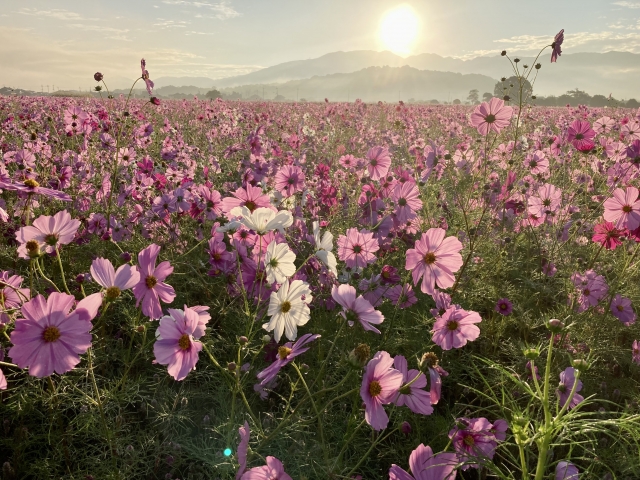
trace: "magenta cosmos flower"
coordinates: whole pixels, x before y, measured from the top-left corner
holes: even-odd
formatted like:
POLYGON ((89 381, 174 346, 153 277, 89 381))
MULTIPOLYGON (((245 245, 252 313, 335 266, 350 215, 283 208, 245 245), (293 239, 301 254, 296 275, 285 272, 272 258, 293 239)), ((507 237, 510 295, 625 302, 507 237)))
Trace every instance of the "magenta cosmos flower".
POLYGON ((350 228, 346 231, 346 235, 340 235, 337 242, 339 259, 345 262, 347 267, 352 268, 363 268, 370 263, 374 263, 377 259, 374 253, 379 250, 379 244, 373 233, 366 230, 359 231, 355 228, 350 228))
POLYGON ((408 366, 406 358, 401 355, 394 356, 393 363, 395 369, 401 372, 403 377, 402 384, 395 402, 397 406, 406 406, 413 412, 418 414, 429 415, 434 412, 431 403, 431 394, 423 389, 427 386, 427 380, 425 375, 419 371, 415 369, 408 370, 408 366), (406 385, 411 381, 411 385, 406 385))
POLYGON ((298 339, 295 343, 288 342, 278 348, 276 359, 271 365, 257 374, 257 378, 261 380, 260 385, 264 386, 276 377, 280 370, 289 363, 296 357, 307 351, 310 347, 306 345, 322 336, 318 334, 305 334, 298 339))
POLYGON ((555 35, 553 43, 551 45, 552 48, 551 63, 555 63, 557 61, 557 57, 561 55, 562 51, 561 46, 564 40, 564 28, 555 35))
POLYGON ((370 302, 361 295, 356 298, 356 289, 350 285, 345 284, 338 286, 333 285, 331 294, 334 301, 341 305, 345 309, 340 313, 348 322, 349 326, 353 326, 354 322, 358 321, 366 331, 371 331, 380 334, 379 330, 371 325, 373 324, 378 325, 384 321, 384 317, 381 312, 374 309, 370 302))
POLYGON ((75 310, 71 312, 75 300, 73 296, 57 292, 51 294, 47 300, 41 294, 22 305, 21 311, 24 318, 16 318, 15 329, 10 333, 13 346, 9 351, 9 355, 20 368, 29 368, 29 374, 36 377, 45 377, 54 373, 63 374, 73 369, 80 361, 79 355, 84 354, 91 345, 91 321, 96 315, 101 302, 99 297, 93 295, 79 302, 75 310))
POLYGON ((33 221, 33 225, 20 228, 16 234, 16 238, 20 243, 18 249, 18 253, 21 258, 30 259, 33 253, 43 249, 48 254, 54 253, 58 247, 72 242, 81 223, 79 220, 72 219, 70 214, 65 210, 56 213, 54 216, 41 216, 33 221), (33 244, 33 241, 37 242, 37 245, 33 244))
POLYGON ((104 299, 108 302, 115 300, 120 296, 122 291, 132 288, 140 281, 140 275, 136 267, 125 264, 119 267, 117 272, 109 260, 102 258, 97 258, 92 263, 90 270, 91 275, 94 280, 105 289, 104 294, 104 299))
POLYGON ((386 147, 377 146, 372 148, 367 152, 368 166, 368 173, 372 180, 378 181, 386 176, 389 170, 391 163, 390 153, 386 147))
POLYGON ((266 465, 259 467, 255 467, 243 474, 240 480, 293 480, 284 470, 284 467, 281 461, 276 458, 271 456, 266 456, 266 465))
POLYGON ((410 474, 397 465, 393 464, 389 471, 389 480, 454 480, 456 476, 455 468, 458 462, 456 454, 452 453, 442 452, 434 455, 431 447, 420 444, 411 454, 409 458, 410 474))
POLYGON ((195 366, 198 360, 198 355, 202 348, 202 343, 197 341, 194 335, 199 328, 198 312, 186 307, 183 311, 172 309, 168 309, 169 315, 161 318, 157 331, 158 338, 154 345, 154 353, 157 363, 168 366, 168 373, 177 381, 183 380, 191 370, 195 370, 195 366))
POLYGON ((247 463, 247 458, 248 448, 250 437, 250 430, 249 425, 247 421, 245 421, 243 426, 238 429, 240 437, 240 442, 237 449, 237 457, 240 467, 236 475, 236 480, 240 480, 241 476, 242 476, 246 469, 247 463))
POLYGON ((460 469, 465 470, 471 467, 476 468, 494 456, 498 441, 493 431, 494 427, 485 417, 472 419, 458 418, 456 427, 449 432, 449 436, 460 461, 465 463, 460 469))
POLYGON ((304 186, 305 176, 301 168, 297 166, 285 165, 277 172, 274 179, 275 181, 275 189, 285 197, 289 197, 298 192, 302 191, 304 186))
POLYGON ((613 193, 613 197, 608 199, 604 203, 605 210, 603 216, 606 221, 611 222, 618 228, 627 228, 630 230, 634 230, 640 226, 640 200, 638 200, 639 189, 633 187, 627 187, 625 191, 618 187, 613 193))
POLYGON ((594 226, 594 234, 592 237, 592 241, 598 243, 608 250, 615 250, 616 247, 622 244, 621 238, 625 232, 623 229, 617 229, 612 222, 605 222, 594 226))
POLYGON ((513 113, 513 108, 509 106, 504 106, 504 100, 494 97, 488 102, 484 102, 476 107, 470 118, 470 122, 472 126, 476 127, 478 131, 481 135, 486 136, 491 130, 497 134, 504 128, 508 126, 513 113))
POLYGON ((512 311, 513 310, 512 303, 507 298, 503 298, 499 300, 498 301, 495 307, 495 311, 505 316, 509 315, 512 311))
POLYGON ((480 331, 476 324, 482 321, 481 317, 477 312, 464 310, 458 306, 454 305, 445 311, 443 315, 436 320, 433 329, 432 341, 438 345, 444 350, 449 350, 452 348, 461 348, 469 341, 473 341, 478 338, 480 331))
POLYGON ((577 393, 581 391, 583 384, 579 379, 572 399, 568 399, 570 394, 576 381, 576 372, 573 367, 569 367, 560 373, 560 382, 556 391, 561 407, 565 406, 569 402, 567 408, 569 409, 573 408, 583 401, 585 398, 577 393))
POLYGON ((636 315, 631 305, 631 300, 627 298, 623 297, 617 293, 611 303, 610 309, 613 315, 619 320, 626 326, 630 326, 636 322, 636 315))
POLYGON ((423 204, 419 197, 420 193, 416 184, 412 182, 407 182, 403 183, 398 183, 393 191, 392 198, 395 203, 395 209, 394 213, 398 221, 402 224, 404 224, 416 217, 416 212, 422 208, 423 204))
POLYGON ((555 480, 579 480, 579 471, 576 466, 569 462, 565 461, 560 461, 557 465, 555 471, 555 480))
POLYGON ((412 271, 412 275, 415 287, 422 278, 421 291, 430 295, 434 295, 436 283, 441 288, 451 287, 455 281, 454 273, 459 270, 463 263, 462 257, 459 253, 463 247, 460 241, 454 236, 445 239, 446 230, 439 228, 432 228, 422 234, 421 239, 415 243, 415 249, 407 249, 405 269, 412 271))
POLYGON ((0 271, 0 325, 8 323, 10 318, 6 311, 18 309, 24 302, 29 300, 30 296, 30 288, 21 288, 23 277, 15 275, 11 275, 6 271, 0 271))
POLYGON ((572 143, 575 148, 581 151, 588 151, 592 149, 594 145, 593 140, 596 134, 589 123, 589 122, 577 119, 568 127, 567 134, 567 138, 568 142, 572 143))
POLYGON ((173 272, 173 268, 168 261, 164 261, 156 267, 156 262, 160 249, 159 245, 153 244, 142 250, 138 255, 140 278, 139 282, 133 288, 133 292, 137 300, 136 307, 142 302, 142 313, 153 320, 160 318, 162 314, 160 299, 165 303, 171 303, 175 297, 174 287, 162 282, 173 272))
POLYGON ((361 385, 360 394, 365 404, 365 419, 370 426, 375 430, 381 430, 387 427, 389 419, 382 405, 392 403, 402 385, 403 376, 401 372, 392 368, 393 363, 393 359, 386 351, 379 351, 374 356, 367 364, 361 385))

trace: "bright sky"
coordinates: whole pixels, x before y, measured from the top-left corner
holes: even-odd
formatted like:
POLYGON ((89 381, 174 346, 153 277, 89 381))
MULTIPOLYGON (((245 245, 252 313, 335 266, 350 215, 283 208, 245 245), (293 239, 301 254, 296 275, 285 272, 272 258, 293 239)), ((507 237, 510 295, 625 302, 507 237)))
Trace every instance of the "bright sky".
POLYGON ((334 51, 390 49, 389 30, 399 26, 387 23, 386 37, 379 31, 386 13, 399 9, 412 12, 409 21, 416 34, 412 41, 401 41, 396 51, 402 54, 434 53, 464 58, 497 54, 502 48, 522 54, 549 43, 558 30, 565 28, 565 53, 622 50, 640 53, 640 0, 454 0, 414 0, 401 1, 379 0, 91 0, 0 0, 0 84, 37 90, 48 84, 65 89, 93 87, 93 72, 100 71, 118 88, 139 75, 139 59, 145 56, 151 78, 162 76, 206 76, 214 79, 249 72, 258 68, 293 60, 312 58, 334 51))

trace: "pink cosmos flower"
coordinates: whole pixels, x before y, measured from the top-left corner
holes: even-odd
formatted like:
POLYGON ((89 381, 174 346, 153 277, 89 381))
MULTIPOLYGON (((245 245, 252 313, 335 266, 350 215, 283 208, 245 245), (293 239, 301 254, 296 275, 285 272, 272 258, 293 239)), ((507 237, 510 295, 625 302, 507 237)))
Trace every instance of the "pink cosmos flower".
POLYGON ((275 181, 275 189, 285 197, 289 197, 297 192, 301 192, 304 187, 305 176, 301 168, 297 166, 285 165, 277 172, 274 179, 275 181))
POLYGON ((640 342, 637 341, 639 340, 634 340, 633 344, 632 345, 632 361, 637 364, 640 365, 640 342))
POLYGON ((295 343, 288 342, 278 348, 276 359, 271 365, 257 374, 257 378, 261 380, 260 385, 263 387, 275 378, 281 369, 289 363, 296 357, 307 351, 310 347, 306 346, 322 336, 318 334, 305 334, 298 339, 295 343))
MULTIPOLYGON (((603 275, 597 275, 592 270, 587 272, 586 271, 586 276, 578 287, 578 312, 586 311, 588 308, 597 306, 600 301, 608 294, 608 286, 603 275)), ((575 278, 572 275, 572 280, 575 278)))
POLYGON ((432 352, 428 352, 422 355, 420 362, 420 369, 424 372, 429 371, 430 377, 430 399, 432 406, 438 403, 441 397, 441 386, 442 384, 441 377, 450 375, 443 368, 438 365, 439 361, 436 355, 432 352))
POLYGON ((191 370, 195 370, 195 366, 198 360, 198 355, 202 348, 202 343, 195 340, 194 334, 199 326, 198 312, 186 307, 182 312, 178 310, 169 309, 169 315, 161 318, 157 329, 158 337, 154 345, 154 353, 157 363, 168 366, 168 373, 177 381, 183 380, 191 370))
POLYGON ((640 201, 638 197, 639 192, 637 188, 633 187, 627 187, 625 191, 618 187, 613 193, 613 197, 608 199, 604 203, 605 210, 603 216, 605 220, 613 223, 619 229, 626 228, 630 230, 634 230, 640 226, 640 201))
POLYGON ((524 166, 529 169, 530 173, 534 175, 546 173, 549 169, 549 161, 546 157, 544 151, 538 150, 532 154, 528 155, 524 161, 524 166))
POLYGON ((591 150, 594 146, 593 139, 596 135, 589 122, 577 119, 568 127, 567 134, 567 140, 573 144, 575 148, 581 151, 591 150))
POLYGON ((579 471, 576 466, 569 462, 565 461, 561 461, 556 465, 555 474, 555 480, 579 480, 579 471))
POLYGON ((352 268, 363 268, 370 263, 374 263, 377 259, 374 253, 379 250, 379 244, 373 233, 366 230, 359 231, 355 228, 350 228, 346 231, 346 235, 340 235, 337 241, 339 259, 345 262, 347 267, 352 268))
POLYGON ((10 321, 10 317, 6 312, 10 310, 18 309, 24 302, 29 300, 30 296, 30 288, 21 288, 23 277, 16 275, 10 275, 8 271, 0 271, 0 325, 6 324, 10 321))
POLYGON ((250 212, 254 212, 258 208, 262 207, 277 210, 270 204, 270 199, 268 195, 263 194, 262 189, 248 184, 245 188, 239 188, 234 192, 232 193, 232 197, 223 198, 220 204, 220 210, 228 217, 233 208, 245 206, 250 212))
POLYGON ((140 279, 139 283, 133 287, 133 292, 137 300, 136 307, 142 302, 142 313, 153 320, 158 319, 162 316, 162 312, 160 301, 161 300, 165 303, 171 303, 174 299, 176 295, 173 287, 163 282, 173 271, 173 268, 168 261, 164 261, 157 266, 155 266, 160 249, 159 245, 153 244, 144 249, 138 254, 138 258, 140 279))
POLYGON ((423 204, 419 197, 420 195, 417 184, 411 182, 407 182, 403 183, 398 183, 394 189, 392 196, 392 198, 395 203, 395 209, 394 213, 399 223, 403 224, 416 217, 416 212, 422 208, 423 204))
POLYGON ((373 324, 378 325, 384 321, 384 317, 381 312, 375 310, 371 303, 362 296, 356 297, 356 289, 350 285, 345 284, 338 286, 333 285, 331 293, 333 299, 345 309, 340 313, 348 322, 349 326, 353 326, 355 320, 359 321, 365 331, 371 331, 380 334, 379 330, 371 325, 373 324))
POLYGON ((538 218, 543 219, 548 215, 557 211, 560 207, 562 199, 562 191, 553 185, 546 183, 539 187, 537 192, 539 196, 532 196, 527 199, 528 207, 528 213, 538 218))
POLYGON ((461 348, 469 341, 473 341, 478 338, 480 331, 476 324, 482 321, 481 317, 477 312, 464 310, 455 304, 451 307, 434 323, 432 341, 438 345, 444 350, 449 350, 452 348, 461 348))
POLYGON ((429 415, 434 412, 431 403, 431 397, 429 392, 423 390, 427 385, 427 380, 424 374, 415 369, 408 370, 408 366, 406 358, 401 355, 396 355, 393 360, 394 368, 402 373, 402 380, 403 386, 399 389, 399 393, 394 403, 398 406, 406 406, 413 412, 418 414, 429 415), (411 385, 406 385, 411 381, 411 385))
POLYGON ((568 409, 573 408, 583 401, 584 397, 578 394, 577 392, 581 391, 583 385, 581 380, 577 380, 577 386, 573 398, 569 399, 569 395, 576 381, 575 374, 575 370, 573 367, 569 367, 560 373, 560 382, 556 391, 561 407, 565 406, 569 401, 568 409))
POLYGON ((479 468, 480 465, 493 458, 497 445, 497 439, 492 430, 494 427, 485 417, 472 419, 458 418, 456 427, 449 432, 449 436, 458 455, 458 460, 465 463, 461 468, 463 470, 470 468, 479 468))
POLYGON ((620 237, 626 232, 615 227, 613 223, 605 221, 606 222, 594 226, 594 234, 591 240, 604 246, 608 250, 615 250, 616 247, 622 244, 620 237))
POLYGON ((555 35, 553 43, 551 45, 552 48, 551 63, 555 63, 557 61, 557 57, 561 55, 562 51, 561 46, 564 40, 564 28, 555 35))
POLYGON ((237 456, 240 467, 236 475, 236 480, 240 480, 242 476, 246 469, 247 463, 247 458, 248 448, 250 436, 250 430, 249 425, 247 421, 245 421, 243 427, 240 427, 238 430, 241 439, 237 449, 237 456))
POLYGON ((73 199, 69 195, 63 192, 40 186, 40 185, 34 178, 28 178, 22 183, 9 183, 0 180, 0 189, 3 189, 11 191, 16 191, 32 195, 34 194, 43 195, 61 201, 70 201, 73 199))
POLYGON ((97 258, 92 263, 90 270, 91 275, 94 280, 105 289, 104 294, 104 298, 108 301, 112 301, 120 296, 122 291, 130 289, 140 281, 140 275, 135 266, 132 267, 127 264, 121 265, 116 272, 110 260, 102 258, 97 258))
POLYGON ((623 297, 617 293, 611 303, 610 310, 615 317, 617 318, 626 326, 633 325, 636 321, 636 315, 631 306, 631 300, 627 298, 623 297))
POLYGON ((253 468, 242 475, 241 480, 293 480, 284 470, 284 467, 281 461, 276 458, 271 456, 267 456, 266 459, 267 464, 263 466, 253 468))
POLYGON ((75 310, 71 312, 75 299, 72 295, 54 292, 46 299, 40 294, 22 305, 21 311, 24 318, 15 319, 15 328, 11 333, 12 347, 9 351, 9 355, 20 368, 29 368, 29 374, 40 378, 49 376, 54 372, 62 374, 72 370, 80 361, 80 355, 85 353, 91 345, 91 321, 96 315, 101 302, 99 297, 92 295, 79 302, 75 310))
POLYGON ((418 302, 413 289, 410 284, 407 283, 403 285, 396 285, 388 289, 383 295, 390 300, 392 304, 396 306, 401 309, 407 308, 418 302))
POLYGON ((368 173, 372 180, 378 181, 386 176, 389 170, 391 163, 390 153, 386 147, 377 146, 370 149, 367 154, 368 164, 368 173))
POLYGON ((495 311, 505 316, 509 315, 512 311, 513 310, 512 303, 507 298, 503 298, 499 300, 498 301, 495 307, 495 311))
POLYGON ((504 100, 494 97, 488 102, 484 102, 476 107, 470 118, 470 122, 472 126, 476 127, 479 133, 484 136, 488 135, 489 131, 494 131, 497 135, 504 128, 508 126, 513 113, 513 108, 509 106, 504 106, 504 100))
POLYGON ((55 252, 58 247, 72 242, 78 229, 81 224, 79 220, 72 220, 70 214, 65 210, 56 213, 54 216, 41 216, 34 220, 32 225, 20 228, 16 234, 16 238, 20 243, 18 249, 18 253, 21 258, 28 259, 30 258, 27 242, 36 241, 41 249, 50 254, 55 252))
POLYGON ((149 72, 146 69, 146 63, 145 58, 141 59, 141 77, 144 81, 149 95, 152 95, 152 90, 154 87, 154 82, 150 80, 149 76, 149 72))
POLYGON ((452 453, 442 452, 434 455, 431 447, 420 444, 411 454, 409 460, 411 475, 393 463, 389 471, 389 480, 455 480, 456 476, 455 468, 458 462, 456 454, 452 453))
POLYGON ((360 394, 365 404, 365 419, 370 426, 375 430, 381 430, 385 429, 388 423, 389 419, 382 405, 391 403, 395 398, 402 384, 403 377, 402 373, 392 368, 393 360, 387 352, 379 350, 367 364, 361 385, 360 394))
POLYGON ((434 295, 436 283, 441 289, 450 287, 456 282, 453 273, 459 270, 463 263, 462 257, 459 252, 463 247, 460 241, 455 237, 444 238, 446 233, 442 228, 432 228, 422 234, 421 239, 415 243, 415 249, 407 249, 405 269, 412 271, 412 276, 415 287, 422 278, 421 291, 430 295, 434 295))

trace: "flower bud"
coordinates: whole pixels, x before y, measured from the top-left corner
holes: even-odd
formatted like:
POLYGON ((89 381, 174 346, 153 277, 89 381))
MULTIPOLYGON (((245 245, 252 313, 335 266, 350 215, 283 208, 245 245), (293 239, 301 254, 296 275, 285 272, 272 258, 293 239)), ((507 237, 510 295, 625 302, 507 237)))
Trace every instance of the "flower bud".
POLYGON ((589 363, 584 359, 575 359, 571 362, 573 367, 577 370, 584 371, 588 370, 589 366, 589 363))
POLYGON ((547 328, 553 333, 561 333, 565 326, 564 323, 557 319, 550 319, 547 324, 547 328))
POLYGON ((370 357, 371 353, 370 347, 366 344, 359 344, 356 348, 351 351, 348 356, 348 362, 353 366, 357 368, 362 368, 366 364, 370 357))
POLYGON ((236 370, 237 366, 235 362, 229 362, 227 366, 227 369, 232 372, 236 370))
POLYGON ((94 80, 98 82, 99 82, 103 80, 103 74, 99 72, 96 72, 94 75, 94 80))
POLYGON ((238 343, 239 341, 240 345, 244 345, 248 343, 249 340, 248 339, 246 336, 240 336, 238 340, 238 343))
POLYGON ((418 366, 419 369, 422 373, 429 374, 429 370, 438 366, 439 359, 434 352, 428 352, 423 354, 423 355, 419 361, 418 366))
POLYGON ((401 430, 403 434, 408 435, 411 433, 412 429, 412 428, 409 422, 405 421, 401 424, 400 430, 401 430))
POLYGON ((130 262, 132 257, 130 253, 128 252, 124 252, 120 254, 120 258, 123 262, 127 263, 130 262))
POLYGON ((540 352, 539 348, 535 347, 536 348, 525 348, 523 352, 525 357, 530 360, 534 360, 536 359, 540 356, 540 352))
POLYGON ((269 335, 265 335, 262 337, 262 341, 266 343, 270 342, 271 340, 271 336, 269 335))
POLYGON ((501 56, 506 56, 507 53, 506 50, 502 50, 501 52, 501 56))

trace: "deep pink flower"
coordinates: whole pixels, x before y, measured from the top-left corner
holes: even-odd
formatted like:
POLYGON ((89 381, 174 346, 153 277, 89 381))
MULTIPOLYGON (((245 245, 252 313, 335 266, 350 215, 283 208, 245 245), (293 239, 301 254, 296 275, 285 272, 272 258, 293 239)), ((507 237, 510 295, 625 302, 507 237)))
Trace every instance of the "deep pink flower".
POLYGON ((593 149, 593 139, 596 134, 589 123, 589 122, 577 119, 568 127, 567 134, 567 141, 571 142, 576 149, 583 151, 593 149))
POLYGON ((604 203, 605 210, 603 216, 605 220, 613 223, 619 229, 626 228, 630 230, 634 230, 640 226, 640 201, 638 197, 639 192, 637 188, 633 187, 627 187, 625 191, 618 187, 613 193, 613 197, 608 199, 604 203))
POLYGON ((495 307, 495 311, 505 316, 510 314, 511 313, 513 309, 512 304, 507 298, 503 298, 499 300, 498 301, 495 307))
POLYGON ((293 480, 284 470, 284 467, 281 461, 276 458, 271 456, 266 456, 266 465, 259 467, 255 467, 243 474, 240 480, 293 480))
POLYGON ((552 48, 551 63, 555 63, 557 61, 557 57, 561 55, 562 51, 561 46, 564 40, 564 28, 555 35, 553 43, 551 45, 552 48))
POLYGON ((396 355, 393 360, 394 368, 402 373, 402 381, 403 385, 400 389, 397 397, 394 403, 398 406, 407 406, 412 412, 425 415, 429 415, 434 412, 431 403, 431 397, 429 392, 423 390, 427 385, 427 380, 424 374, 415 369, 408 370, 408 366, 406 358, 401 355, 396 355), (412 381, 411 385, 405 385, 412 381), (417 380, 413 380, 417 377, 417 380))
POLYGON ((393 463, 389 471, 389 480, 455 480, 456 476, 455 468, 458 462, 456 454, 452 453, 442 452, 434 455, 431 447, 420 444, 411 454, 409 460, 411 475, 393 463))
POLYGON ((460 468, 464 471, 470 467, 479 469, 480 465, 493 458, 497 445, 497 439, 492 431, 493 425, 484 417, 472 419, 458 418, 456 427, 449 432, 449 436, 458 455, 458 461, 466 463, 460 468))
POLYGON ((569 396, 576 380, 575 375, 575 370, 573 367, 569 367, 560 373, 560 382, 556 391, 561 407, 565 406, 569 401, 568 409, 573 408, 585 399, 577 393, 581 390, 583 385, 581 380, 577 380, 577 386, 573 398, 569 399, 569 396))
POLYGON ((377 146, 370 149, 367 154, 368 164, 368 173, 372 180, 378 181, 386 176, 389 170, 391 163, 390 153, 386 147, 377 146))
POLYGON ((477 312, 464 310, 455 304, 447 310, 434 324, 433 331, 432 341, 438 345, 444 350, 449 350, 452 348, 461 348, 469 341, 473 341, 478 338, 480 331, 475 324, 483 321, 477 312))
POLYGON ((142 313, 153 320, 158 319, 162 316, 162 312, 160 301, 161 300, 165 303, 171 303, 174 299, 176 295, 173 287, 163 282, 173 271, 173 268, 168 261, 161 262, 156 268, 156 261, 161 248, 157 245, 153 244, 144 249, 138 254, 138 258, 140 277, 139 283, 133 287, 133 292, 137 300, 136 307, 142 302, 142 313))
POLYGON ((350 268, 363 268, 370 263, 374 263, 377 259, 374 253, 379 250, 379 244, 373 233, 366 230, 358 231, 358 228, 349 228, 345 233, 347 235, 340 235, 337 241, 338 251, 338 258, 346 263, 346 266, 350 268))
POLYGON ((40 294, 22 305, 21 311, 24 318, 16 318, 15 329, 10 333, 13 346, 9 351, 9 355, 20 368, 29 368, 29 374, 40 378, 48 376, 54 372, 62 374, 72 370, 80 361, 80 355, 85 353, 91 345, 91 321, 96 315, 101 302, 100 297, 93 295, 79 302, 75 310, 71 312, 75 300, 73 296, 57 292, 51 294, 47 300, 40 294))
POLYGON ((378 325, 384 321, 384 317, 381 312, 375 310, 369 301, 362 296, 356 297, 356 289, 352 286, 347 284, 343 284, 338 286, 333 285, 331 293, 333 299, 345 309, 340 313, 348 322, 351 327, 355 321, 359 321, 363 328, 367 331, 371 331, 380 334, 379 330, 371 325, 373 324, 378 325))
POLYGON ((454 273, 459 270, 463 263, 462 257, 459 252, 463 247, 460 241, 454 236, 445 239, 446 231, 440 228, 432 228, 422 234, 421 239, 416 242, 414 249, 408 249, 406 253, 406 263, 405 268, 412 271, 412 276, 415 287, 422 279, 421 291, 430 295, 434 294, 436 285, 441 288, 451 287, 455 282, 454 273))
POLYGON ((259 382, 263 387, 275 378, 281 369, 289 363, 296 357, 307 351, 310 347, 306 346, 322 336, 318 334, 305 334, 298 339, 295 343, 288 342, 281 346, 277 350, 277 355, 275 361, 268 367, 257 374, 257 378, 262 381, 259 382))
POLYGON ((184 311, 169 309, 169 315, 161 318, 157 331, 158 338, 154 345, 154 353, 157 363, 168 366, 168 373, 177 381, 183 380, 195 366, 198 360, 198 355, 202 348, 202 343, 195 339, 194 332, 198 329, 199 323, 198 312, 185 307, 184 311))
POLYGON ((240 480, 241 476, 242 476, 246 469, 247 463, 247 458, 248 448, 250 437, 250 430, 249 425, 247 421, 245 421, 243 427, 240 427, 238 430, 240 437, 240 442, 237 449, 237 457, 240 467, 236 475, 236 480, 240 480))
POLYGON ((285 165, 275 174, 275 189, 285 197, 289 197, 297 192, 301 192, 304 187, 305 176, 301 168, 297 166, 285 165))
POLYGON ((622 229, 616 228, 613 223, 606 221, 602 223, 594 226, 594 234, 591 240, 604 246, 608 250, 615 250, 616 247, 622 244, 620 237, 626 232, 622 229))
POLYGON ((617 293, 611 303, 610 309, 613 315, 617 318, 626 326, 633 325, 636 321, 636 315, 631 306, 631 300, 627 298, 623 297, 617 293))
POLYGON ((16 234, 16 238, 20 243, 18 249, 18 253, 21 258, 30 259, 27 242, 34 241, 38 242, 40 249, 49 254, 55 252, 58 247, 72 242, 78 229, 81 224, 79 220, 72 219, 70 214, 65 210, 56 213, 54 216, 41 216, 33 221, 33 225, 20 228, 16 234))
POLYGON ((488 102, 483 102, 475 108, 474 112, 470 115, 470 122, 472 126, 476 127, 479 133, 484 136, 488 135, 489 131, 494 131, 497 135, 504 128, 508 126, 513 113, 513 108, 509 106, 504 106, 504 100, 494 97, 488 102))
POLYGON ((387 352, 379 350, 367 364, 361 385, 360 394, 365 404, 365 419, 370 426, 375 430, 383 430, 387 426, 389 419, 384 409, 383 405, 393 402, 402 384, 402 373, 392 368, 393 360, 387 352))

